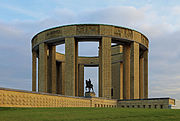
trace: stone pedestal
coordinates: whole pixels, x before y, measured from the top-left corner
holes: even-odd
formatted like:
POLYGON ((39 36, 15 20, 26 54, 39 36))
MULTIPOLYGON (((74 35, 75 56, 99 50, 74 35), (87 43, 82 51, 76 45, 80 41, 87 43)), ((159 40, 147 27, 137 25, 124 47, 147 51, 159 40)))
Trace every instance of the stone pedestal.
POLYGON ((95 97, 96 96, 95 92, 85 92, 85 97, 89 97, 87 98, 91 97, 95 97))

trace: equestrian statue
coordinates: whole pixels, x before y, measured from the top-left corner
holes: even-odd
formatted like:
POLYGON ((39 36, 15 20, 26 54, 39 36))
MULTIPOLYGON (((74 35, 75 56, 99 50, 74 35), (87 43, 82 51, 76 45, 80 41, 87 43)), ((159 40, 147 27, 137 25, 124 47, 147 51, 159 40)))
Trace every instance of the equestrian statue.
POLYGON ((92 92, 94 92, 93 88, 93 84, 91 82, 90 77, 88 82, 88 80, 86 80, 86 92, 88 87, 88 92, 90 92, 92 88, 92 92))

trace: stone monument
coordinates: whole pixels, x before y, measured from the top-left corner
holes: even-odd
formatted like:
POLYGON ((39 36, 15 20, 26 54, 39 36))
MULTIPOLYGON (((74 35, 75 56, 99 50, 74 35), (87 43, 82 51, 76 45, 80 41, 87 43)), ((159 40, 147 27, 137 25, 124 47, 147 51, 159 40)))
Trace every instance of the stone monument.
POLYGON ((88 82, 88 80, 86 80, 86 88, 85 97, 95 97, 96 96, 93 88, 93 84, 91 82, 90 77, 88 82), (88 88, 88 92, 87 90, 88 88), (91 92, 91 90, 92 90, 92 91, 91 92))

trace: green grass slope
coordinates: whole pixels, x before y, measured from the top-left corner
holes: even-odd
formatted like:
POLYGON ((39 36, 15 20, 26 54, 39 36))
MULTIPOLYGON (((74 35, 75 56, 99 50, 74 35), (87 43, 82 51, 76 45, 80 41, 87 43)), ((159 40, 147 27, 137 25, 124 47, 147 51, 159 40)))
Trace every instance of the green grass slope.
POLYGON ((0 107, 0 121, 180 121, 180 110, 162 109, 138 109, 118 108, 4 108, 0 107))

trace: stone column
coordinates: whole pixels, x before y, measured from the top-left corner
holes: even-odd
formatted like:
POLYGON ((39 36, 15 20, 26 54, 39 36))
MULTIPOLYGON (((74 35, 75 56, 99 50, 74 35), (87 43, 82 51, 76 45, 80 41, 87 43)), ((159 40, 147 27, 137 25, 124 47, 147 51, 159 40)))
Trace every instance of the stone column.
POLYGON ((75 44, 75 96, 78 96, 79 92, 78 91, 79 89, 78 86, 79 88, 78 84, 79 86, 78 81, 79 83, 78 76, 78 42, 76 39, 75 44))
POLYGON ((64 95, 65 95, 65 63, 63 61, 61 64, 60 74, 61 82, 62 87, 61 85, 61 94, 64 95))
POLYGON ((143 55, 144 57, 144 98, 148 98, 148 50, 146 50, 143 55))
POLYGON ((56 64, 56 80, 57 84, 56 82, 57 90, 57 94, 61 94, 60 91, 61 93, 60 85, 61 87, 60 80, 60 63, 62 63, 57 61, 56 64))
POLYGON ((77 68, 76 64, 77 60, 75 59, 77 59, 76 55, 77 57, 77 53, 76 51, 77 45, 75 39, 76 38, 71 37, 73 38, 65 38, 65 59, 66 63, 65 64, 65 95, 74 96, 75 96, 75 94, 76 90, 75 92, 76 87, 75 82, 77 81, 75 81, 77 77, 76 76, 76 66, 77 68))
POLYGON ((99 72, 98 70, 99 78, 99 97, 102 97, 102 71, 101 73, 102 67, 102 63, 100 63, 102 59, 101 53, 103 52, 101 52, 102 48, 102 43, 103 42, 99 41, 99 72))
POLYGON ((131 53, 130 60, 130 99, 139 99, 139 44, 135 42, 132 42, 131 45, 131 50, 130 55, 131 53))
POLYGON ((39 55, 38 57, 38 92, 40 92, 40 91, 39 88, 40 90, 39 84, 40 86, 39 82, 40 82, 39 76, 40 77, 39 75, 40 73, 40 66, 39 55))
POLYGON ((142 57, 140 57, 139 66, 139 98, 142 99, 144 98, 144 58, 142 57))
MULTIPOLYGON (((115 62, 117 63, 112 63, 112 83, 113 95, 113 99, 123 99, 123 63, 121 62, 115 62)), ((118 54, 123 53, 122 47, 121 45, 119 46, 115 46, 117 47, 112 48, 112 56, 118 54)))
POLYGON ((78 96, 84 96, 84 65, 79 65, 78 76, 78 81, 79 79, 78 86, 78 96))
POLYGON ((39 83, 38 81, 39 85, 39 92, 47 92, 47 44, 43 43, 42 42, 39 46, 39 72, 38 70, 39 74, 39 83))
POLYGON ((49 50, 47 50, 48 54, 47 63, 48 66, 47 67, 48 72, 47 73, 47 79, 48 77, 47 82, 47 91, 48 93, 52 93, 52 82, 51 73, 52 75, 51 70, 51 60, 49 54, 49 50))
POLYGON ((65 83, 64 85, 65 81, 65 63, 63 62, 58 62, 57 65, 56 69, 57 67, 57 93, 60 94, 64 95, 64 89, 65 83))
POLYGON ((120 66, 120 99, 123 99, 123 63, 121 61, 120 66))
POLYGON ((123 48, 123 99, 130 99, 130 46, 128 45, 124 45, 123 48))
POLYGON ((49 57, 50 63, 49 64, 50 68, 49 66, 50 70, 50 80, 52 84, 52 93, 55 94, 57 93, 56 80, 56 46, 49 46, 49 57))
POLYGON ((100 50, 101 52, 99 64, 100 66, 100 71, 101 69, 100 73, 102 74, 100 74, 101 82, 100 80, 102 87, 101 85, 102 97, 107 98, 111 98, 111 87, 112 89, 111 82, 111 38, 109 37, 102 37, 102 40, 100 42, 102 46, 101 45, 101 50, 100 50))
POLYGON ((120 62, 116 62, 118 63, 112 63, 111 68, 112 66, 112 84, 113 94, 112 98, 115 99, 120 99, 120 62))
POLYGON ((123 64, 120 62, 112 64, 112 81, 113 95, 113 99, 123 99, 123 64))
POLYGON ((36 62, 37 53, 34 51, 32 51, 32 91, 36 91, 36 66, 37 60, 36 62))

